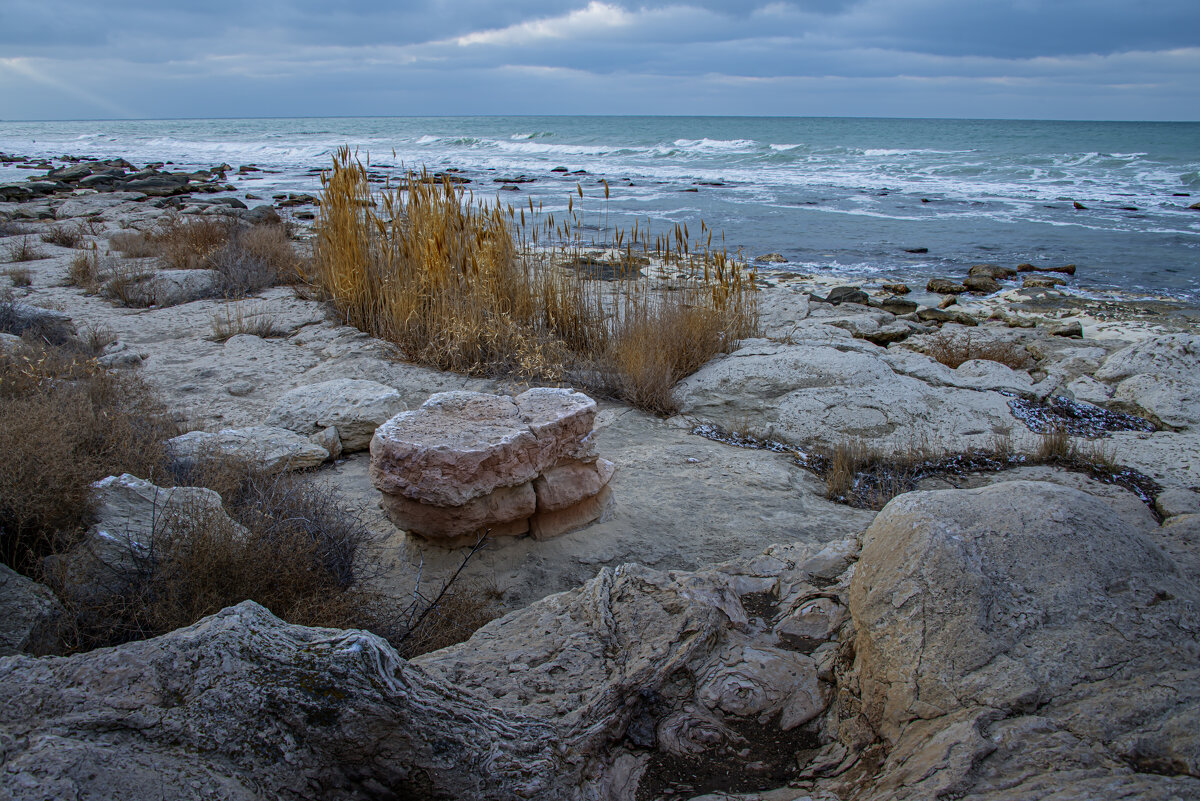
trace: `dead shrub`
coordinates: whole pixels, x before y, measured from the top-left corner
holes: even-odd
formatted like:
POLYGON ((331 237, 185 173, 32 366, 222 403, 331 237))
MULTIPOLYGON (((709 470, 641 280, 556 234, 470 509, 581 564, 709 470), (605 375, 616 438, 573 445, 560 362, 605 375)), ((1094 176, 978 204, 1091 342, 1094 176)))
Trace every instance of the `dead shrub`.
POLYGON ((241 298, 278 283, 278 274, 273 266, 264 259, 242 248, 237 240, 231 240, 219 249, 209 254, 204 263, 207 267, 216 271, 218 291, 228 298, 241 298))
POLYGON ((84 238, 83 231, 79 225, 73 226, 59 225, 41 234, 41 240, 45 243, 73 249, 78 248, 83 244, 84 238))
POLYGON ((328 486, 296 474, 262 468, 236 459, 216 457, 174 467, 179 484, 212 488, 222 496, 227 517, 207 509, 168 517, 154 532, 144 551, 119 571, 108 596, 83 603, 76 597, 70 610, 75 623, 73 649, 85 649, 163 634, 250 598, 284 619, 302 625, 374 630, 404 648, 409 655, 462 640, 495 614, 484 613, 488 597, 451 581, 433 602, 415 602, 407 608, 368 589, 362 571, 373 563, 371 536, 354 511, 328 486))
POLYGON ((1043 463, 1060 463, 1072 461, 1077 455, 1076 450, 1069 432, 1063 428, 1055 427, 1039 435, 1036 453, 1036 458, 1043 463))
POLYGON ((236 238, 237 245, 245 252, 261 260, 274 271, 274 283, 296 283, 305 277, 307 269, 284 225, 258 225, 241 229, 236 238))
POLYGON ((90 484, 105 476, 127 472, 154 477, 162 470, 162 441, 174 431, 146 385, 129 373, 107 373, 81 352, 83 345, 73 349, 28 342, 9 352, 0 353, 0 560, 27 573, 36 566, 37 560, 78 533, 91 515, 90 484))
POLYGON ((19 268, 16 267, 7 269, 6 273, 13 287, 28 287, 32 285, 32 272, 27 268, 19 268))
POLYGON ((202 217, 186 220, 178 216, 171 216, 152 233, 150 238, 158 250, 157 254, 167 269, 203 269, 209 266, 206 262, 210 256, 225 246, 236 233, 238 225, 237 221, 227 218, 202 217))
POLYGON ((97 292, 99 273, 99 261, 98 250, 94 244, 89 250, 78 254, 73 257, 68 267, 67 284, 81 288, 90 294, 97 292))
POLYGON ((127 258, 145 258, 157 256, 160 252, 159 245, 151 238, 139 231, 123 231, 112 234, 109 238, 110 248, 119 252, 127 258))
POLYGON ((153 275, 153 269, 139 262, 130 262, 108 258, 97 266, 96 282, 99 294, 123 306, 130 307, 147 307, 155 303, 151 293, 146 291, 144 285, 153 275))
POLYGON ((925 343, 925 354, 954 370, 967 361, 976 359, 993 361, 1017 370, 1022 370, 1029 366, 1031 358, 1024 346, 1016 342, 992 340, 981 342, 968 333, 959 336, 940 330, 925 343))

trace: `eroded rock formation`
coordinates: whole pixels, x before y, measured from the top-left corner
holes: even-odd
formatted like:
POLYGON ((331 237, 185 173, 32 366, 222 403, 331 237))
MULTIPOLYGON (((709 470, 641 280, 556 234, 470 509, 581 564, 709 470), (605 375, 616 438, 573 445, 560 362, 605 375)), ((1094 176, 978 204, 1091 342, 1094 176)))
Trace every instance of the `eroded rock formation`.
POLYGON ((371 446, 371 479, 383 495, 382 505, 397 527, 447 545, 473 541, 486 531, 492 536, 514 536, 530 533, 538 539, 550 538, 591 523, 602 515, 609 500, 608 484, 615 470, 611 463, 595 456, 592 437, 597 405, 587 396, 569 389, 535 388, 513 398, 468 391, 437 393, 416 410, 398 414, 376 430, 371 446))

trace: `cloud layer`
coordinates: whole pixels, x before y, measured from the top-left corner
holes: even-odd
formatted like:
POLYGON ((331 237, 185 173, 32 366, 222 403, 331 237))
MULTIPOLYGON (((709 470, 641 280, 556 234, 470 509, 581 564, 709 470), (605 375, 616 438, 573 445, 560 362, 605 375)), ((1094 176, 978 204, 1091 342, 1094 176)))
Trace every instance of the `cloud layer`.
POLYGON ((1145 4, 1099 0, 801 0, 794 2, 703 0, 634 3, 623 0, 407 0, 348 0, 335 4, 313 0, 207 0, 203 3, 164 3, 159 0, 5 0, 0 13, 0 114, 13 119, 55 118, 475 114, 715 114, 1008 117, 1112 119, 1200 119, 1200 5, 1193 0, 1159 0, 1145 4))

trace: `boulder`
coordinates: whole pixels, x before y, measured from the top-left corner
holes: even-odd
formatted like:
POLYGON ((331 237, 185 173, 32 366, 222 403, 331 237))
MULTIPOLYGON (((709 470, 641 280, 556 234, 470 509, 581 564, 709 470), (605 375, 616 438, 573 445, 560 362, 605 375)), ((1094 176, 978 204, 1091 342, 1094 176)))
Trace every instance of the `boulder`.
POLYGON ((1112 398, 1114 402, 1170 428, 1183 429, 1200 424, 1200 336, 1192 334, 1171 334, 1151 337, 1110 354, 1095 374, 1096 379, 1115 385, 1112 398))
POLYGON ((884 299, 880 305, 882 309, 896 315, 909 314, 916 312, 918 308, 918 304, 912 301, 893 296, 884 299))
POLYGON ((186 465, 208 457, 224 457, 246 460, 267 469, 302 470, 318 466, 330 458, 330 452, 306 437, 286 429, 270 426, 254 426, 246 428, 224 429, 215 433, 196 431, 172 438, 167 443, 168 454, 174 461, 186 465))
POLYGON ((844 303, 850 303, 864 305, 869 305, 869 296, 858 287, 852 286, 840 286, 832 289, 825 298, 825 302, 837 305, 844 303))
POLYGON ((0 300, 0 331, 17 336, 28 335, 51 344, 61 345, 77 336, 77 330, 69 314, 18 301, 8 301, 0 300))
POLYGON ((948 278, 931 278, 927 284, 927 291, 942 294, 950 294, 954 295, 961 294, 967 291, 967 287, 961 283, 948 278))
POLYGON ((1073 276, 1076 271, 1076 264, 1068 264, 1060 266, 1044 267, 1038 267, 1029 263, 1023 263, 1018 265, 1017 272, 1032 272, 1055 273, 1060 273, 1073 276))
MULTIPOLYGON (((201 269, 171 269, 155 271, 141 276, 136 280, 128 282, 123 281, 119 295, 132 306, 172 306, 212 297, 217 291, 218 274, 215 270, 201 269)), ((114 294, 116 290, 109 288, 106 293, 114 294)))
POLYGON ((1181 488, 1170 488, 1159 494, 1155 499, 1155 508, 1165 519, 1181 515, 1191 515, 1200 514, 1200 492, 1181 488))
POLYGON ((774 264, 787 263, 788 259, 779 253, 770 253, 756 257, 754 261, 759 264, 774 264))
POLYGON ((309 436, 332 426, 336 430, 342 449, 348 453, 367 449, 377 428, 404 409, 405 405, 398 390, 370 380, 337 379, 291 389, 280 397, 265 420, 267 425, 280 427, 309 436))
POLYGON ((256 206, 245 211, 240 214, 241 219, 253 225, 276 225, 281 224, 282 220, 273 206, 266 204, 256 206))
POLYGON ((1049 329, 1049 333, 1054 336, 1073 338, 1083 338, 1083 332, 1082 323, 1078 320, 1068 320, 1053 326, 1049 329))
POLYGON ((21 653, 40 655, 56 653, 60 648, 59 631, 65 612, 59 600, 49 588, 11 570, 8 566, 0 564, 0 657, 21 653))
POLYGON ((885 283, 880 286, 886 292, 896 295, 902 295, 909 294, 911 291, 907 284, 901 283, 885 283))
POLYGON ((592 430, 596 409, 594 401, 580 393, 564 389, 534 388, 514 398, 471 392, 436 393, 417 410, 396 415, 377 430, 371 444, 370 478, 383 495, 381 504, 394 524, 410 533, 451 546, 469 543, 484 533, 494 537, 522 535, 533 529, 539 538, 547 538, 587 525, 602 516, 607 507, 607 485, 613 474, 612 463, 597 459, 592 451, 592 430))
POLYGON ((964 279, 963 284, 969 292, 984 294, 989 294, 1000 291, 1002 288, 998 282, 993 278, 988 276, 976 275, 964 279))
POLYGON ((465 391, 437 393, 429 398, 419 409, 398 414, 377 429, 371 443, 371 477, 377 489, 427 503, 453 507, 501 488, 524 484, 578 451, 593 427, 597 405, 584 394, 568 390, 536 388, 514 398, 465 391))
POLYGON ((138 571, 140 562, 151 558, 162 537, 168 536, 188 521, 207 515, 219 515, 228 525, 236 526, 224 513, 221 497, 213 490, 197 487, 161 487, 130 474, 105 477, 92 485, 96 521, 88 530, 81 542, 66 553, 47 558, 47 572, 61 590, 80 599, 94 598, 107 593, 138 571))
POLYGON ((873 787, 858 797, 908 799, 941 797, 953 786, 955 797, 1001 798, 1186 797, 1200 788, 1200 664, 1196 606, 1200 594, 1156 545, 1157 526, 1133 524, 1098 498, 1075 489, 1042 482, 1015 481, 979 489, 910 493, 891 500, 867 531, 848 597, 855 630, 855 663, 864 717, 891 747, 873 787))
POLYGON ((973 277, 990 278, 994 280, 1002 280, 1014 277, 1017 273, 1017 270, 994 264, 976 264, 971 267, 968 272, 969 277, 973 277))

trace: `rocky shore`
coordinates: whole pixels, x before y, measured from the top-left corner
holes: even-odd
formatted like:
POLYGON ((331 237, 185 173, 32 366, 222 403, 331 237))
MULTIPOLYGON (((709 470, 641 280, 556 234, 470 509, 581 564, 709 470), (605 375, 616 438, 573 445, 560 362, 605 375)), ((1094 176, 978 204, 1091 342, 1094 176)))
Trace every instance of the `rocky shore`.
MULTIPOLYGON (((0 786, 9 797, 677 799, 783 801, 849 799, 1187 798, 1200 796, 1200 352, 1195 309, 1167 301, 1086 298, 1062 291, 1073 272, 978 264, 905 293, 899 286, 842 286, 821 278, 771 271, 768 258, 759 266, 761 333, 678 384, 679 415, 664 419, 600 398, 579 434, 606 461, 601 486, 613 499, 596 521, 547 539, 520 535, 487 543, 464 572, 496 587, 508 612, 463 643, 406 661, 374 633, 292 626, 250 600, 162 637, 63 657, 52 654, 55 594, 26 577, 0 567, 0 786), (881 455, 1035 452, 1053 430, 1105 469, 1016 458, 983 470, 978 462, 925 475, 879 510, 834 500, 815 457, 854 442, 881 455)), ((182 430, 170 448, 182 461, 211 448, 276 460, 350 499, 375 537, 373 585, 398 601, 414 593, 414 576, 450 574, 465 552, 399 530, 385 512, 367 448, 377 428, 446 391, 519 397, 529 386, 405 364, 388 344, 341 324, 300 288, 273 285, 229 301, 208 269, 165 269, 156 258, 117 255, 120 236, 152 231, 169 217, 292 224, 302 250, 313 197, 251 203, 228 196, 227 164, 199 172, 85 159, 36 165, 46 179, 0 187, 0 284, 11 284, 10 317, 69 332, 106 331, 99 363, 107 370, 136 372, 157 391, 182 430), (106 264, 105 277, 155 287, 142 304, 78 286, 71 269, 81 257, 106 264), (69 226, 79 237, 67 245, 53 233, 69 226)), ((100 489, 124 522, 160 514, 172 501, 136 477, 115 477, 100 489)), ((549 463, 521 473, 520 482, 545 482, 549 463)), ((0 335, 0 348, 16 347, 16 329, 0 335)), ((196 498, 220 512, 221 496, 196 498)))

